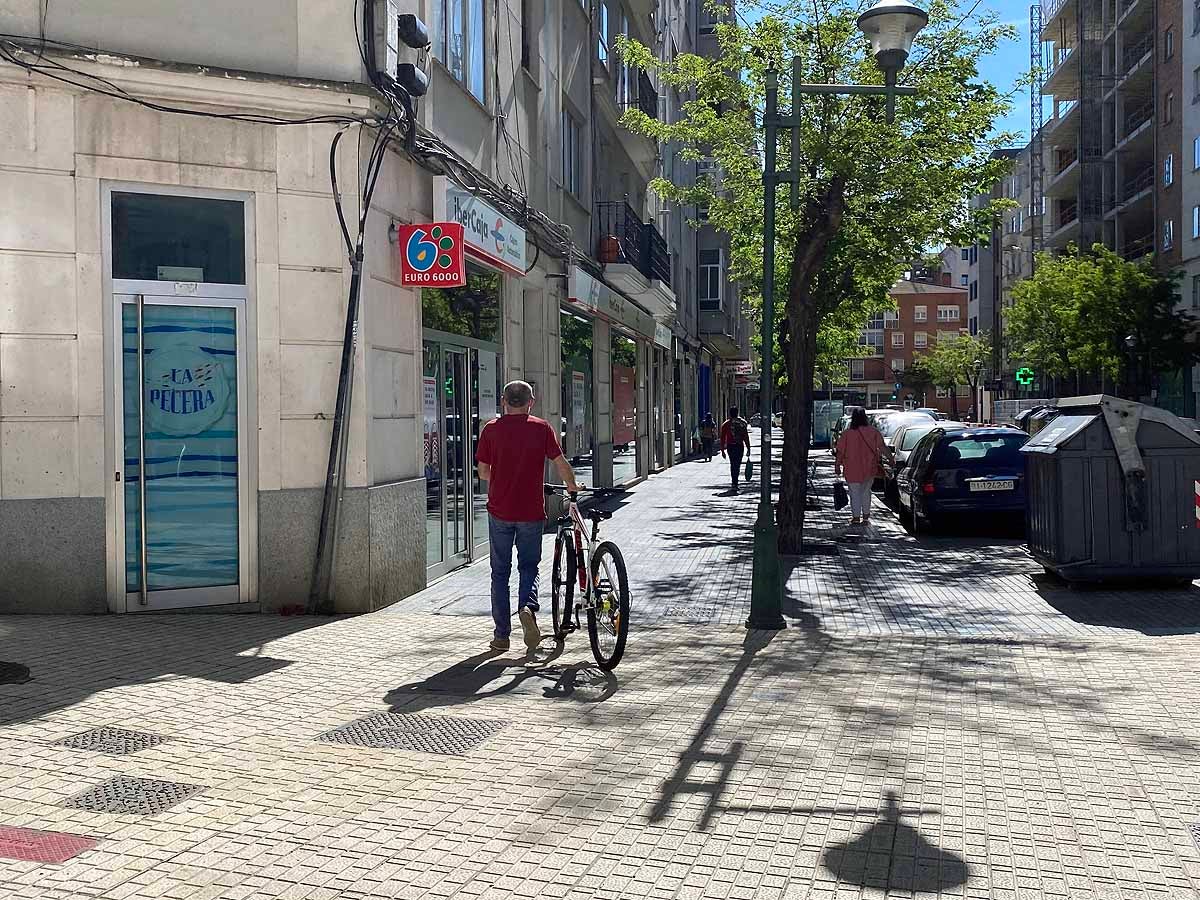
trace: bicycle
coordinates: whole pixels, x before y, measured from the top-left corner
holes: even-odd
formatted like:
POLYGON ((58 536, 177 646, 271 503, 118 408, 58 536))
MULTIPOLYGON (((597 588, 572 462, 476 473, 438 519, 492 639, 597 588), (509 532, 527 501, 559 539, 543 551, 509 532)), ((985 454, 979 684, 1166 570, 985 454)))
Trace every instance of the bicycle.
POLYGON ((612 512, 593 509, 582 511, 577 502, 579 493, 590 493, 599 498, 619 492, 603 488, 570 492, 560 485, 545 484, 546 494, 565 494, 567 498, 567 513, 558 519, 551 582, 553 634, 557 642, 565 641, 567 635, 581 628, 580 613, 585 614, 592 653, 599 667, 606 672, 614 669, 624 653, 628 634, 630 607, 627 570, 620 549, 610 541, 600 541, 599 534, 600 522, 612 518, 612 512), (584 516, 591 521, 590 533, 584 516), (575 597, 576 586, 580 591, 580 598, 575 597), (589 565, 580 565, 586 559, 589 565))

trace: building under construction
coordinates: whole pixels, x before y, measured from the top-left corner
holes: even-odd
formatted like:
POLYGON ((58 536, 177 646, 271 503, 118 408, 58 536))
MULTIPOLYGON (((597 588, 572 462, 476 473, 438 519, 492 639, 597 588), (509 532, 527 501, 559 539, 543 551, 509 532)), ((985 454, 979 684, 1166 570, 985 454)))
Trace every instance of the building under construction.
POLYGON ((1182 16, 1179 0, 1048 0, 1032 14, 1034 57, 1043 59, 1041 94, 1052 99, 1052 114, 1037 132, 1041 98, 1035 96, 1033 149, 1042 151, 1031 155, 1034 187, 1033 208, 1044 204, 1045 216, 1037 242, 1053 252, 1073 243, 1084 248, 1100 242, 1132 259, 1153 251, 1159 264, 1168 268, 1178 263, 1182 221, 1181 189, 1176 184, 1182 169, 1182 67, 1178 58, 1182 16))

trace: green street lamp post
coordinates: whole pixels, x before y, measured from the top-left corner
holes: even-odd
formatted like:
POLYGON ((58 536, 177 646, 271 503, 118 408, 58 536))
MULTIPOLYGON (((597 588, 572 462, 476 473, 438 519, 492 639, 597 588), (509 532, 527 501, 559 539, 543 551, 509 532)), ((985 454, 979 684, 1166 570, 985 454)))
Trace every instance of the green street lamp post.
POLYGON ((779 184, 791 183, 791 207, 798 208, 799 164, 796 151, 800 121, 799 98, 805 95, 873 95, 887 97, 887 122, 894 122, 895 96, 916 94, 915 88, 898 86, 898 74, 906 62, 915 36, 928 22, 928 14, 907 0, 881 0, 857 18, 858 27, 870 41, 872 54, 885 76, 885 85, 806 84, 802 80, 801 60, 792 60, 792 108, 788 116, 778 114, 778 73, 773 67, 766 72, 764 191, 764 265, 761 352, 761 403, 762 409, 760 498, 755 526, 751 608, 746 628, 776 630, 787 627, 782 614, 782 578, 778 547, 778 534, 772 501, 772 436, 776 190, 779 184), (790 170, 776 171, 779 129, 791 130, 793 139, 790 170))

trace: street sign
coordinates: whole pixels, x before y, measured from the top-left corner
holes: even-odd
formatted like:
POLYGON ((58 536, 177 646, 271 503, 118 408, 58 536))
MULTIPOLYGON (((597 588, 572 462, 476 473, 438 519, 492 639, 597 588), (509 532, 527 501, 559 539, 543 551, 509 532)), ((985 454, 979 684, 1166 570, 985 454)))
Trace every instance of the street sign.
POLYGON ((1030 367, 1022 367, 1015 372, 1016 381, 1023 386, 1028 386, 1032 384, 1035 378, 1035 373, 1030 367))

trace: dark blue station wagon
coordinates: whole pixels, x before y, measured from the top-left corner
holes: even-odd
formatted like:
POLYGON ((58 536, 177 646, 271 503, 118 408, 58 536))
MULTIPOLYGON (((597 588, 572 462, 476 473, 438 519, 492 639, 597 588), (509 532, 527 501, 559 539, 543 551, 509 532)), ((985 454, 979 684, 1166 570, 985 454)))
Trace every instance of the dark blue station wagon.
POLYGON ((911 529, 922 522, 932 529, 951 514, 1008 514, 1022 512, 1025 507, 1025 462, 1019 451, 1028 439, 1028 435, 1017 429, 1005 427, 988 427, 951 432, 936 427, 920 441, 909 456, 906 467, 897 474, 901 522, 911 529))

